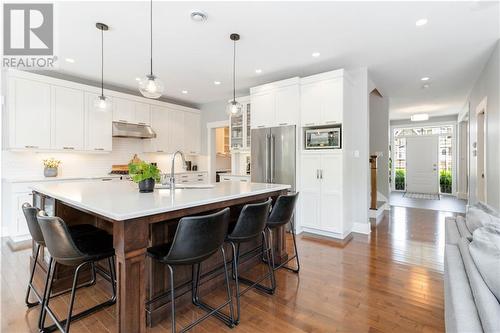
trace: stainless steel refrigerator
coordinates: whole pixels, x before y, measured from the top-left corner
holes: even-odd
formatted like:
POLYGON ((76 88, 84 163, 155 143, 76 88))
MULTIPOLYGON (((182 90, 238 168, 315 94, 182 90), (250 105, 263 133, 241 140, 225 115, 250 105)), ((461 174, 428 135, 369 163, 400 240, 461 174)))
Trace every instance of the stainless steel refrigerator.
POLYGON ((251 182, 287 184, 292 186, 291 190, 295 192, 296 162, 296 130, 295 126, 284 126, 271 128, 251 129, 251 182))

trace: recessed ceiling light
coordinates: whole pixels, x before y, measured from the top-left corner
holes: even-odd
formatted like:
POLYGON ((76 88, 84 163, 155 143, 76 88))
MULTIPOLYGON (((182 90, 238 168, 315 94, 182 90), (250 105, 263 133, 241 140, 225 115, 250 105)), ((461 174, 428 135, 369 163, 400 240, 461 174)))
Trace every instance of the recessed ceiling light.
POLYGON ((188 91, 186 90, 182 90, 182 94, 188 94, 188 91))
POLYGON ((318 52, 313 52, 312 55, 314 57, 319 57, 320 55, 320 53, 318 52))
POLYGON ((421 113, 423 114, 415 114, 411 116, 411 121, 425 121, 429 119, 429 115, 425 113, 421 113))
POLYGON ((140 81, 142 79, 138 77, 135 78, 136 81, 140 81))
POLYGON ((256 68, 255 73, 260 74, 262 73, 262 69, 257 69, 256 68))
POLYGON ((69 63, 75 63, 75 60, 71 58, 65 58, 65 61, 69 63))
POLYGON ((219 85, 222 83, 219 81, 214 81, 214 83, 213 81, 214 85, 219 85))
POLYGON ((429 81, 430 79, 430 77, 429 77, 425 76, 427 77, 423 77, 422 76, 421 81, 429 81))
POLYGON ((416 26, 422 26, 428 23, 428 20, 426 18, 422 18, 418 20, 415 23, 416 26))
POLYGON ((430 87, 430 85, 426 83, 427 84, 425 84, 421 87, 424 89, 426 89, 430 87))
POLYGON ((194 21, 198 22, 202 22, 207 20, 207 14, 202 11, 192 11, 190 14, 191 19, 194 21))

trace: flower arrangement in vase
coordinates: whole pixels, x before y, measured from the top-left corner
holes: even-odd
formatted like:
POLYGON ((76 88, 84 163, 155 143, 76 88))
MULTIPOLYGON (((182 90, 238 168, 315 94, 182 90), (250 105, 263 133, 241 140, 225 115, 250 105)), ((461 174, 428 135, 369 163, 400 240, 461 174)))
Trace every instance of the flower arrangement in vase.
POLYGON ((48 158, 50 159, 45 159, 43 160, 44 170, 44 176, 47 177, 56 177, 58 174, 58 168, 61 163, 61 161, 53 158, 48 158))

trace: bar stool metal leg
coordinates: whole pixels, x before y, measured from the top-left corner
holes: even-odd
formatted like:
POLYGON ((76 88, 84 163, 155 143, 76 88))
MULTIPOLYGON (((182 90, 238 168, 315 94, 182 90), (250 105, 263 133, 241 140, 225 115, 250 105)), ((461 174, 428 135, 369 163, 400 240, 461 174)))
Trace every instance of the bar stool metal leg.
POLYGON ((111 278, 112 292, 112 296, 109 300, 92 307, 75 315, 72 315, 76 292, 79 288, 77 284, 80 271, 84 266, 88 264, 92 266, 96 263, 92 262, 85 262, 77 266, 73 279, 67 317, 64 320, 60 321, 49 307, 50 298, 49 296, 52 290, 54 279, 55 271, 57 264, 52 259, 48 266, 51 268, 47 277, 47 281, 50 280, 49 284, 45 289, 44 299, 39 322, 39 327, 41 332, 52 332, 56 330, 59 330, 64 333, 69 332, 71 321, 79 319, 84 317, 105 307, 115 304, 116 300, 116 295, 115 274, 112 265, 112 260, 111 256, 108 260, 111 278), (45 327, 44 328, 47 312, 54 322, 53 326, 45 327))
POLYGON ((38 258, 41 247, 41 245, 37 243, 36 246, 36 252, 34 260, 33 269, 32 267, 31 273, 28 284, 25 300, 26 305, 30 308, 40 304, 39 300, 35 302, 30 302, 29 299, 30 293, 32 289, 34 293, 35 293, 38 299, 42 298, 37 293, 37 292, 32 284, 36 267, 38 263, 38 258))
MULTIPOLYGON (((291 271, 295 273, 299 273, 300 267, 299 255, 298 254, 297 247, 296 238, 294 230, 294 225, 292 221, 290 219, 292 238, 294 249, 295 252, 293 256, 288 258, 286 261, 277 266, 275 264, 274 251, 271 249, 272 264, 274 268, 274 270, 276 270, 280 268, 284 268, 291 271), (294 259, 296 259, 297 267, 298 268, 293 268, 289 266, 285 265, 294 259)), ((270 240, 270 244, 272 244, 272 230, 268 228, 267 229, 270 240)))
POLYGON ((234 327, 235 322, 234 319, 234 310, 232 300, 232 294, 230 289, 229 280, 229 273, 227 267, 225 252, 223 245, 220 249, 224 265, 224 270, 226 286, 227 297, 227 301, 221 305, 220 304, 216 309, 201 300, 198 293, 200 280, 201 263, 197 265, 197 268, 195 293, 193 296, 193 304, 203 309, 209 312, 182 330, 189 330, 195 325, 211 315, 215 316, 224 322, 230 328, 234 327), (230 314, 229 316, 219 311, 228 304, 230 309, 230 314))

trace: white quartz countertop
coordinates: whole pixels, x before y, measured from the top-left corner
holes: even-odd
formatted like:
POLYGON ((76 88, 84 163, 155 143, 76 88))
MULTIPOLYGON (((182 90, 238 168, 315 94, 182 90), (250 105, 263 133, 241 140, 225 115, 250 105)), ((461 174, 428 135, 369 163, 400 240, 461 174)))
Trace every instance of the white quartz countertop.
POLYGON ((139 193, 137 184, 130 182, 112 182, 91 181, 83 182, 39 183, 33 186, 34 190, 64 202, 74 207, 89 211, 114 220, 124 220, 151 215, 214 203, 287 189, 289 189, 291 185, 277 184, 230 182, 215 183, 213 188, 201 189, 177 189, 173 191, 166 189, 157 189, 152 193, 139 193))
POLYGON ((4 181, 13 183, 34 182, 50 182, 63 181, 86 180, 90 180, 108 178, 118 178, 123 175, 111 174, 105 175, 101 174, 102 175, 97 175, 77 176, 79 175, 71 176, 61 176, 53 177, 35 176, 15 177, 11 177, 3 178, 4 181))

